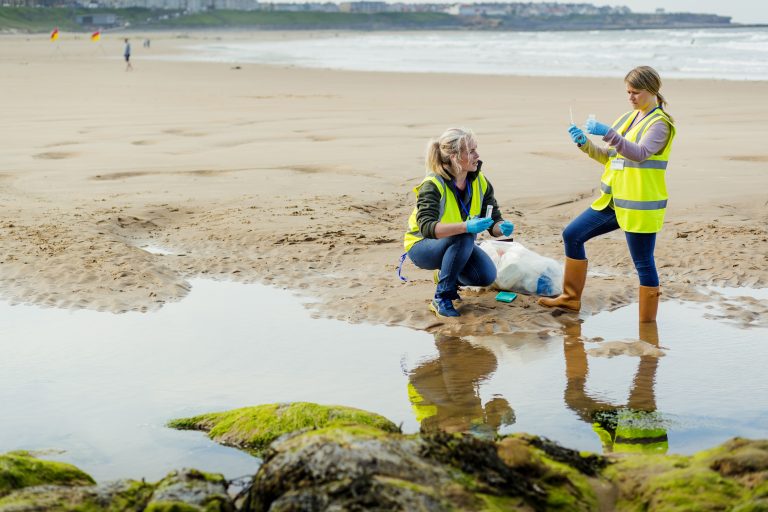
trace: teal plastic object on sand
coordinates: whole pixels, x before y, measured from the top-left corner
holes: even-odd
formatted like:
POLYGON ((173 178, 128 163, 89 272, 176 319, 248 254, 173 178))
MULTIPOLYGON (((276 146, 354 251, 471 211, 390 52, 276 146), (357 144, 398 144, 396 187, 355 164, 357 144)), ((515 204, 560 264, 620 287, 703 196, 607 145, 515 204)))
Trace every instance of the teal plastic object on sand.
POLYGON ((497 294, 495 298, 496 301, 508 303, 512 302, 517 296, 517 294, 512 292, 502 291, 497 294))

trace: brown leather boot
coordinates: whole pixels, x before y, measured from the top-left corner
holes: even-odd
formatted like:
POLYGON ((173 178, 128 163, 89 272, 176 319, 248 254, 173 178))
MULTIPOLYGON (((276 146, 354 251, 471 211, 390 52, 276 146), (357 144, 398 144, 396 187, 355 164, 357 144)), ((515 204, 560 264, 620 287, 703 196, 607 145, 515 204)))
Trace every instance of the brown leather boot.
POLYGON ((581 309, 581 297, 585 284, 588 264, 588 260, 577 260, 566 257, 565 269, 563 283, 563 292, 560 296, 553 298, 540 298, 538 302, 540 305, 548 307, 558 307, 577 312, 581 309))
POLYGON ((648 287, 640 285, 639 290, 639 322, 655 322, 657 314, 659 299, 661 292, 659 287, 648 287))

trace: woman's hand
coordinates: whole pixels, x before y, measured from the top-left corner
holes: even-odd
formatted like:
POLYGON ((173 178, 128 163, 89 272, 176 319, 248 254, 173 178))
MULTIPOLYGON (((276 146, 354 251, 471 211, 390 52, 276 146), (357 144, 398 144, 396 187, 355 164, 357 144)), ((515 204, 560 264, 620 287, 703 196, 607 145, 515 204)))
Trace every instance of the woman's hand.
POLYGON ((466 232, 469 233, 475 234, 479 233, 488 229, 492 226, 494 222, 492 218, 488 217, 475 217, 477 218, 468 219, 466 222, 466 232))
POLYGON ((568 131, 573 142, 577 144, 582 145, 587 142, 587 138, 583 131, 574 124, 569 127, 568 131))
POLYGON ((512 222, 504 220, 499 226, 502 235, 506 237, 510 236, 513 233, 514 229, 514 225, 512 222))
POLYGON ((603 136, 607 134, 610 128, 609 126, 599 122, 594 119, 588 119, 586 123, 586 128, 589 133, 595 135, 603 136))

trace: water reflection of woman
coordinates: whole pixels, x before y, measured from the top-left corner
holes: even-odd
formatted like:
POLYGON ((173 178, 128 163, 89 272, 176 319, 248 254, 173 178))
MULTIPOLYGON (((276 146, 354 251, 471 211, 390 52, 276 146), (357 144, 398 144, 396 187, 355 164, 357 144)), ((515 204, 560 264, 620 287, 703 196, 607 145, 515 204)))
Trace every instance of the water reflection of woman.
POLYGON ((421 364, 410 372, 408 390, 409 398, 423 433, 439 430, 450 432, 470 432, 485 436, 493 436, 502 425, 512 425, 515 421, 514 412, 507 401, 498 395, 483 405, 479 393, 479 384, 490 377, 497 367, 496 357, 489 350, 474 345, 459 338, 437 335, 435 340, 438 351, 438 356, 421 364))
MULTIPOLYGON (((581 325, 577 323, 567 327, 564 348, 567 381, 564 397, 566 405, 584 421, 590 424, 601 440, 604 453, 621 452, 666 453, 668 448, 667 431, 657 411, 654 387, 659 357, 647 355, 641 356, 639 365, 634 377, 627 403, 622 405, 613 404, 593 397, 586 391, 586 384, 589 371, 587 356, 581 336, 581 325)), ((657 325, 653 323, 639 323, 639 339, 657 347, 659 343, 657 325)))

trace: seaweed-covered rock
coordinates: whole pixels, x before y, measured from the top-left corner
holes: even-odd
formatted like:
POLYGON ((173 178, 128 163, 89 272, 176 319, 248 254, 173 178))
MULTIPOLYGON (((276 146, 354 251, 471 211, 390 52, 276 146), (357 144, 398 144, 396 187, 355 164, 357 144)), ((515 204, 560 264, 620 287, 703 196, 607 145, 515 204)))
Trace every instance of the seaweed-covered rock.
POLYGON ((285 437, 273 443, 255 479, 244 508, 249 511, 398 510, 420 510, 437 511, 462 510, 597 510, 597 501, 586 476, 580 470, 551 458, 542 450, 527 442, 520 444, 521 458, 540 464, 540 471, 530 473, 530 467, 508 464, 501 455, 497 443, 468 435, 439 433, 431 435, 409 436, 388 433, 368 426, 332 427, 285 437))
POLYGON ((598 498, 599 490, 610 485, 597 479, 601 471, 608 463, 606 459, 598 455, 578 452, 561 446, 547 439, 524 434, 505 437, 496 443, 496 448, 500 458, 509 467, 524 475, 543 491, 547 510, 587 511, 599 509, 601 503, 598 498))
POLYGON ((0 512, 120 512, 124 511, 169 512, 235 512, 235 506, 227 493, 226 482, 221 475, 209 474, 194 470, 173 471, 157 484, 127 480, 104 483, 95 485, 92 479, 72 478, 73 475, 86 475, 73 466, 65 465, 67 477, 58 479, 58 485, 39 481, 19 487, 0 498, 0 512))
POLYGON ((56 486, 46 485, 25 488, 14 492, 0 499, 0 512, 60 512, 141 511, 145 509, 153 491, 153 486, 146 483, 126 480, 97 485, 77 486, 56 486))
POLYGON ((389 432, 399 432, 399 428, 389 420, 377 414, 349 407, 320 405, 312 403, 298 402, 287 404, 269 404, 243 408, 225 412, 205 414, 189 418, 173 420, 167 425, 173 428, 187 430, 199 430, 207 432, 210 438, 220 443, 249 450, 251 453, 258 454, 273 441, 283 434, 310 429, 324 428, 329 426, 360 425, 368 425, 389 432))
POLYGON ((285 438, 273 443, 255 479, 245 509, 257 511, 382 510, 447 510, 451 501, 466 504, 478 504, 477 499, 461 485, 454 482, 454 474, 441 464, 421 456, 422 443, 419 439, 392 435, 378 429, 366 426, 327 428, 285 438), (451 496, 444 495, 442 489, 447 489, 451 496))
POLYGON ((235 508, 233 503, 227 492, 227 483, 222 475, 204 473, 194 469, 186 469, 170 473, 164 479, 157 483, 145 512, 178 511, 233 512, 235 508))
POLYGON ((0 498, 14 490, 35 486, 46 485, 63 485, 70 486, 91 485, 95 483, 91 477, 74 466, 64 463, 39 459, 29 452, 23 451, 17 451, 0 455, 0 498))
POLYGON ((748 482, 757 476, 758 481, 764 482, 768 473, 768 440, 750 440, 742 438, 733 438, 715 449, 699 453, 696 458, 708 463, 709 467, 724 476, 735 477, 744 477, 748 482))
POLYGON ((712 511, 731 510, 736 504, 750 502, 750 496, 744 487, 734 480, 724 477, 693 457, 669 455, 631 455, 617 458, 615 462, 604 471, 604 476, 616 484, 619 492, 616 509, 630 511, 712 511))

